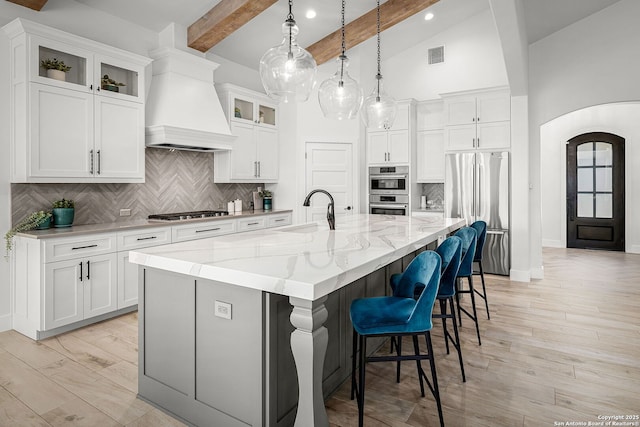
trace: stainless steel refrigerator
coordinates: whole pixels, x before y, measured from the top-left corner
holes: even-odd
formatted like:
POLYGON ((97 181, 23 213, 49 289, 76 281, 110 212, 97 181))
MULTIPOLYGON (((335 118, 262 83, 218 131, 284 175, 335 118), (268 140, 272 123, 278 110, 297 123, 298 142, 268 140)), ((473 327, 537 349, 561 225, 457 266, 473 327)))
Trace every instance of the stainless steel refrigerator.
POLYGON ((445 217, 464 217, 469 224, 477 220, 484 220, 487 224, 487 234, 483 254, 483 268, 486 273, 508 275, 510 268, 510 258, 509 227, 510 223, 509 192, 509 152, 463 152, 447 154, 445 158, 445 182, 444 189, 445 217))

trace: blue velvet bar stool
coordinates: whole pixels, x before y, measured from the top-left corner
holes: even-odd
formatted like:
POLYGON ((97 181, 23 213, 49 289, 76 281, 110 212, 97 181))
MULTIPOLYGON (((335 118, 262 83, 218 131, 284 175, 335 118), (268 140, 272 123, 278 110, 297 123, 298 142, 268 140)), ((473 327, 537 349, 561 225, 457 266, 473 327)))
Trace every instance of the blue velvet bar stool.
POLYGON ((432 318, 438 318, 442 319, 446 350, 447 354, 450 354, 449 341, 457 351, 463 382, 466 382, 464 367, 454 304, 454 300, 457 276, 461 262, 462 248, 462 241, 460 237, 454 236, 450 236, 435 250, 442 258, 442 271, 440 281, 439 289, 436 297, 440 305, 440 314, 434 314, 432 318), (446 319, 452 319, 454 337, 451 336, 446 324, 446 319), (450 312, 448 312, 447 303, 449 304, 450 312))
POLYGON ((422 396, 425 397, 424 382, 425 380, 436 401, 441 427, 444 426, 442 410, 430 332, 432 328, 432 312, 439 285, 441 266, 441 257, 435 251, 424 251, 414 258, 404 271, 399 279, 393 296, 376 297, 355 299, 351 304, 350 315, 353 326, 352 376, 351 399, 357 398, 359 417, 359 426, 363 426, 364 412, 366 362, 372 362, 414 360, 416 363, 422 396), (366 344, 367 338, 378 337, 396 337, 412 336, 415 355, 367 356, 366 344), (421 360, 429 360, 431 371, 431 382, 427 377, 421 365, 421 360), (418 340, 422 334, 426 338, 427 354, 421 353, 418 340), (414 297, 417 284, 423 285, 424 289, 416 301, 414 297), (358 373, 356 382, 356 357, 359 362, 358 373))
POLYGON ((463 312, 475 322, 476 329, 479 345, 481 345, 481 341, 475 301, 475 294, 473 284, 473 262, 475 253, 477 238, 477 233, 475 229, 470 227, 463 227, 454 234, 462 239, 462 258, 459 270, 457 276, 457 287, 455 295, 458 312, 458 316, 459 324, 462 325, 461 312, 463 312), (461 307, 460 300, 460 294, 470 294, 472 309, 473 314, 461 307), (468 280, 469 289, 464 289, 462 283, 463 278, 468 280))
POLYGON ((482 261, 482 257, 487 231, 487 225, 485 221, 479 220, 470 225, 477 231, 477 240, 474 263, 478 263, 479 271, 474 271, 474 275, 480 275, 482 286, 482 294, 477 288, 475 291, 477 295, 484 299, 487 313, 487 318, 490 319, 490 315, 484 276, 482 261))
MULTIPOLYGON (((456 317, 454 306, 454 300, 457 276, 461 262, 462 240, 456 236, 449 236, 441 245, 437 247, 436 251, 441 257, 442 263, 439 290, 436 298, 439 302, 440 306, 440 314, 433 314, 433 318, 437 318, 442 319, 446 350, 448 355, 450 353, 449 340, 457 351, 462 374, 463 382, 466 382, 456 317), (451 336, 446 324, 446 319, 452 319, 454 334, 455 338, 451 336), (450 314, 447 308, 447 301, 450 305, 450 314)), ((402 351, 402 340, 398 337, 391 337, 391 353, 395 349, 398 356, 402 351)), ((395 274, 390 277, 390 285, 394 293, 402 274, 395 274)), ((414 298, 418 298, 424 287, 418 284, 414 291, 414 298)), ((400 383, 400 360, 397 363, 396 382, 400 383)))

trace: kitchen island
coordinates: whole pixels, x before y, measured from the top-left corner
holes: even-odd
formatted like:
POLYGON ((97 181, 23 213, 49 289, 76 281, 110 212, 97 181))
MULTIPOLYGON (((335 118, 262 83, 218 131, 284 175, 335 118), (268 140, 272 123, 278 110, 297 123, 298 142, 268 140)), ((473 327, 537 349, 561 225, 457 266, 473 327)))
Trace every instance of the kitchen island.
POLYGON ((254 426, 269 425, 290 425, 295 417, 295 426, 327 426, 328 422, 323 397, 349 376, 350 359, 348 309, 352 298, 383 294, 387 292, 388 275, 401 270, 422 249, 465 224, 461 219, 356 214, 339 220, 332 232, 324 222, 297 225, 131 251, 130 261, 140 265, 139 338, 139 396, 196 425, 254 426), (296 394, 292 405, 291 391, 296 394))

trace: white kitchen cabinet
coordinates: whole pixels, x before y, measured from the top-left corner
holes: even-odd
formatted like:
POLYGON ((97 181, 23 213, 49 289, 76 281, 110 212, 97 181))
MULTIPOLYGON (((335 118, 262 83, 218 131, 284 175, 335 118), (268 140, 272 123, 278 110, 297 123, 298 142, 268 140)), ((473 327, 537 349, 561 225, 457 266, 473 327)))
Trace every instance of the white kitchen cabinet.
POLYGON ((176 225, 172 227, 172 243, 200 239, 234 233, 237 231, 237 219, 226 219, 207 222, 199 222, 187 224, 176 225))
POLYGON ((217 87, 222 103, 223 110, 229 122, 231 132, 236 138, 231 151, 219 151, 214 154, 214 182, 238 182, 251 183, 278 182, 278 149, 279 143, 277 105, 271 103, 265 95, 230 84, 224 84, 217 87))
POLYGON ((417 104, 417 131, 430 130, 442 130, 444 127, 444 103, 442 99, 432 100, 422 101, 417 104))
POLYGON ((367 139, 366 143, 367 151, 367 161, 369 165, 405 164, 410 162, 411 145, 415 142, 415 100, 407 100, 398 102, 398 111, 393 125, 390 129, 386 130, 371 129, 367 130, 367 139))
POLYGON ((2 28, 10 38, 11 48, 10 62, 11 74, 10 88, 12 107, 10 111, 11 137, 11 181, 28 183, 99 182, 144 182, 144 70, 151 60, 143 57, 22 19, 16 19, 2 28), (40 61, 55 58, 72 67, 61 80, 48 76, 47 70, 40 66, 40 61), (103 75, 121 85, 103 84, 103 75))
POLYGON ((138 265, 129 262, 129 251, 144 248, 162 245, 171 243, 171 229, 168 225, 163 227, 138 229, 130 231, 117 232, 117 272, 118 276, 117 283, 117 308, 121 309, 139 304, 138 303, 138 265))
POLYGON ((416 181, 420 183, 440 183, 444 182, 444 169, 445 165, 444 156, 444 135, 443 130, 432 130, 430 131, 418 131, 417 135, 416 160, 416 181))
POLYGON ((47 330, 64 326, 79 321, 90 318, 116 310, 117 281, 116 276, 117 268, 116 255, 112 253, 104 255, 68 260, 45 264, 44 289, 45 293, 44 316, 44 329, 47 330))
POLYGON ((445 147, 446 151, 456 151, 502 149, 510 149, 510 95, 508 89, 497 89, 499 90, 477 91, 462 94, 444 95, 445 147))
POLYGON ((273 214, 266 216, 266 228, 276 227, 288 225, 292 224, 292 212, 277 214, 273 214))

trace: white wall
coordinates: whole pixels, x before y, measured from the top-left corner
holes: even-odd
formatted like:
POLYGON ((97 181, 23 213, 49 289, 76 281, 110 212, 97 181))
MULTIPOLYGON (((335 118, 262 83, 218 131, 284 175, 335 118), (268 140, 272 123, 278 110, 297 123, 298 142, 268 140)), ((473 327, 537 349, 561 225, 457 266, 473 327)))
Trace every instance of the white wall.
POLYGON ((640 128, 636 125, 640 114, 640 102, 629 102, 590 107, 564 115, 543 125, 540 130, 541 148, 545 155, 542 160, 541 169, 541 186, 546 189, 542 195, 542 246, 566 247, 566 141, 575 136, 585 133, 599 131, 612 133, 625 138, 625 182, 626 186, 625 211, 625 247, 627 252, 640 253, 640 225, 636 219, 640 217, 640 128))
MULTIPOLYGON (((540 127, 554 118, 591 106, 627 101, 640 101, 640 85, 637 80, 640 75, 640 57, 637 53, 640 45, 640 28, 637 24, 637 19, 640 14, 640 3, 636 0, 622 0, 607 8, 530 45, 529 71, 530 87, 529 93, 530 129, 530 170, 533 187, 531 194, 531 269, 542 272, 542 188, 546 194, 548 189, 542 181, 542 176, 555 171, 557 177, 559 164, 542 147, 540 137, 540 127)), ((545 223, 553 224, 551 220, 545 219, 545 223)))
POLYGON ((508 85, 506 70, 500 42, 493 17, 490 10, 486 10, 420 43, 405 51, 394 54, 388 50, 383 51, 383 73, 389 93, 398 99, 414 98, 420 100, 436 99, 442 93, 508 85), (427 52, 429 48, 445 46, 445 63, 427 65, 427 52))

